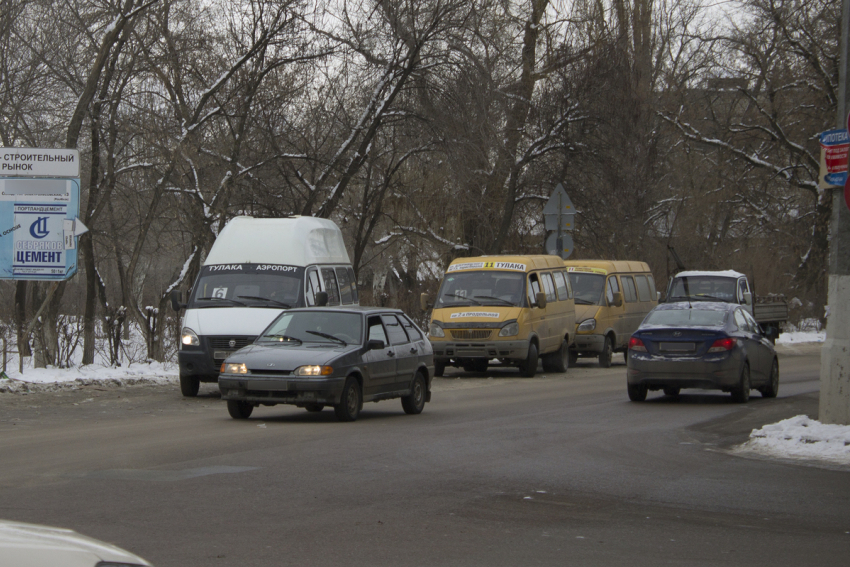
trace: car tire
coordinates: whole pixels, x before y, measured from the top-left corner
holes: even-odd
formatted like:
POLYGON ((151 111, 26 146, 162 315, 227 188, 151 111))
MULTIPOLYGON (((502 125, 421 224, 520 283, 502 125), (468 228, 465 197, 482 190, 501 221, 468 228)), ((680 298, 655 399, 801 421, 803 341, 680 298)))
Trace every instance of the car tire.
POLYGON ((566 340, 563 340, 558 351, 543 356, 542 366, 544 371, 547 372, 563 373, 568 371, 569 365, 569 347, 566 340))
POLYGON ((599 366, 603 368, 608 368, 611 366, 613 354, 613 346, 610 335, 605 335, 605 341, 603 346, 603 350, 598 356, 599 366))
POLYGON ((227 403, 228 412, 233 419, 245 419, 249 418, 255 407, 247 402, 236 400, 228 400, 227 403))
POLYGON ((349 376, 344 384, 341 398, 339 404, 334 405, 334 411, 338 420, 344 422, 353 422, 358 418, 362 405, 362 399, 361 390, 358 382, 353 376, 349 376))
POLYGON ((308 404, 305 404, 304 408, 309 412, 322 412, 325 406, 322 404, 312 403, 308 404))
POLYGON ((199 378, 190 375, 180 374, 179 379, 181 392, 184 397, 196 397, 199 391, 200 382, 199 378))
POLYGON ((663 391, 666 396, 675 397, 679 397, 681 388, 677 387, 668 386, 663 388, 663 391))
POLYGON ((739 386, 731 390, 732 399, 736 403, 746 403, 749 401, 751 385, 750 382, 750 370, 748 364, 745 363, 742 370, 739 386))
POLYGON ((538 351, 535 343, 530 343, 529 345, 527 357, 519 366, 521 375, 524 377, 534 377, 536 373, 538 362, 538 351))
POLYGON ((768 383, 759 390, 763 398, 774 398, 778 395, 779 381, 779 373, 778 362, 775 358, 773 361, 771 372, 768 383))
POLYGON ((568 362, 569 366, 575 366, 579 357, 578 356, 578 352, 574 351, 571 350, 569 353, 569 357, 568 362))
POLYGON ((417 371, 412 384, 411 393, 407 396, 402 396, 401 401, 404 412, 409 415, 413 415, 420 414, 424 409, 427 390, 425 379, 421 372, 417 371))
POLYGON ((648 389, 647 385, 636 385, 628 384, 627 388, 629 399, 634 402, 641 402, 646 400, 648 389))
POLYGON ((434 376, 439 377, 443 377, 446 366, 445 362, 441 362, 435 361, 434 364, 434 376))

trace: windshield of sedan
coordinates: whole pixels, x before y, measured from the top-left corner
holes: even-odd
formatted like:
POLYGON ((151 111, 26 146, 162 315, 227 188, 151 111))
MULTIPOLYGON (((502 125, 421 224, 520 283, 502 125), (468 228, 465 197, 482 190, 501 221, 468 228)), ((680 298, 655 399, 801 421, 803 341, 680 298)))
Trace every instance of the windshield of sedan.
POLYGON ((576 304, 593 305, 600 303, 605 285, 605 276, 600 274, 570 271, 569 275, 573 290, 576 304))
POLYGON ((280 309, 300 306, 302 299, 302 292, 304 277, 304 268, 295 266, 260 264, 233 264, 231 265, 212 265, 203 267, 188 304, 188 308, 233 307, 267 307, 280 309))
POLYGON ((525 274, 491 270, 484 271, 453 272, 446 275, 437 298, 437 307, 457 306, 461 305, 520 306, 524 305, 525 274))
POLYGON ((362 319, 361 314, 329 311, 320 310, 286 312, 279 316, 263 333, 257 340, 258 343, 320 343, 344 345, 362 343, 362 319))
POLYGON ((651 311, 644 321, 642 325, 679 327, 681 326, 704 327, 721 327, 725 324, 728 312, 724 310, 694 309, 665 309, 651 311))
POLYGON ((672 301, 684 299, 731 302, 737 302, 737 280, 727 277, 705 276, 686 276, 674 278, 667 300, 672 301))

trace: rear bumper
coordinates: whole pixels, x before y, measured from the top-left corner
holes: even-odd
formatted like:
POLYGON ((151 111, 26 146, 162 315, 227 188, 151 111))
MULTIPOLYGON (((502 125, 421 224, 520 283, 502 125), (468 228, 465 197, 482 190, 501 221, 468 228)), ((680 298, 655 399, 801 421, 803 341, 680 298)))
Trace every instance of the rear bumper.
POLYGON ((669 386, 683 388, 694 388, 727 390, 739 386, 743 361, 737 353, 733 355, 726 353, 701 357, 659 357, 629 350, 627 354, 627 380, 629 385, 647 385, 651 390, 669 386))
POLYGON ((339 404, 345 381, 345 377, 316 379, 291 376, 280 377, 244 376, 229 375, 219 375, 218 382, 223 400, 235 400, 253 403, 289 404, 300 405, 312 403, 330 405, 339 404))
POLYGON ((529 342, 525 340, 513 341, 483 341, 479 342, 467 341, 463 342, 457 341, 432 341, 433 353, 436 361, 445 362, 451 359, 481 359, 488 360, 496 358, 520 361, 526 359, 528 355, 529 342))

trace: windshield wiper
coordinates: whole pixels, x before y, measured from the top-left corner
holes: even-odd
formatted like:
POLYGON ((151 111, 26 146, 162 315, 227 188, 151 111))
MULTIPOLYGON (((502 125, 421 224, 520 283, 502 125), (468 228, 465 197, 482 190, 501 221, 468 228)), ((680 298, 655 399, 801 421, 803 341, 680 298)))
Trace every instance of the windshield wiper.
POLYGON ((278 338, 283 339, 286 341, 297 341, 299 344, 304 342, 300 339, 282 334, 269 334, 267 335, 263 335, 262 338, 278 338))
POLYGON ((292 306, 288 304, 269 298, 256 296, 239 295, 241 296, 236 296, 241 299, 245 299, 267 301, 276 304, 288 309, 292 308, 292 306))
POLYGON ((482 304, 474 299, 464 296, 448 293, 444 293, 443 297, 447 296, 456 297, 465 300, 469 301, 478 305, 482 304))
POLYGON ((321 332, 308 330, 305 332, 325 338, 336 341, 340 342, 343 346, 347 346, 347 342, 339 338, 329 334, 321 332))
POLYGON ((588 300, 586 300, 582 298, 574 297, 574 299, 575 303, 585 305, 593 305, 596 303, 595 302, 588 300))
POLYGON ((508 305, 512 306, 516 305, 513 302, 502 298, 490 296, 486 296, 476 295, 475 298, 494 300, 503 302, 508 305))
POLYGON ((246 304, 242 302, 238 301, 234 299, 219 297, 203 297, 201 298, 196 298, 197 301, 228 301, 241 306, 246 306, 246 304))

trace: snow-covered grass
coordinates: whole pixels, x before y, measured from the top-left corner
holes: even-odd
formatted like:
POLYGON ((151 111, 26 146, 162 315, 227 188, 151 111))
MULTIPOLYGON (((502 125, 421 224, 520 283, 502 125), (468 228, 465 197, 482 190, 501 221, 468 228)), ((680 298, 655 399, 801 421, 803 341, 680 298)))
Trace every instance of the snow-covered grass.
POLYGON ((734 449, 733 453, 744 454, 748 453, 777 458, 814 460, 837 464, 850 465, 850 425, 841 425, 823 424, 804 415, 801 415, 753 430, 748 441, 734 449))
POLYGON ((176 383, 178 379, 178 369, 175 363, 144 362, 140 363, 132 363, 119 367, 104 366, 97 364, 62 369, 56 368, 26 368, 24 374, 20 374, 17 369, 6 369, 6 379, 0 378, 0 393, 20 393, 34 391, 46 391, 64 389, 73 389, 93 384, 119 386, 146 383, 176 383))

